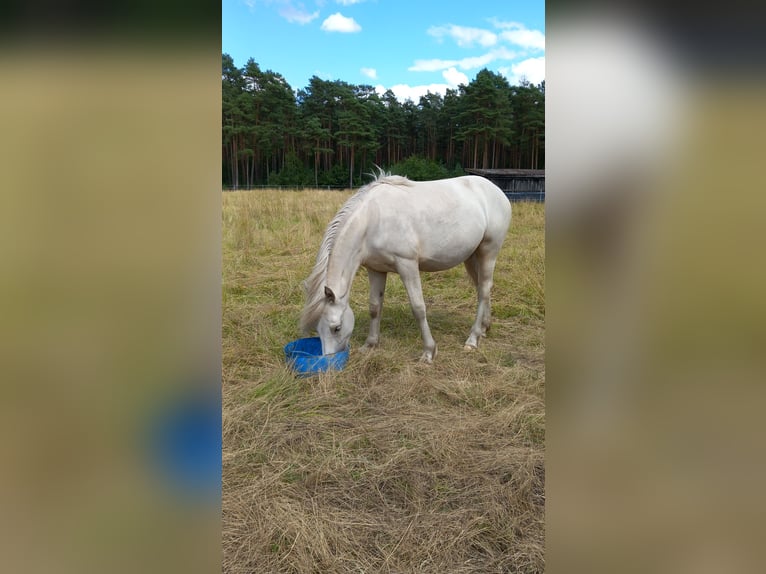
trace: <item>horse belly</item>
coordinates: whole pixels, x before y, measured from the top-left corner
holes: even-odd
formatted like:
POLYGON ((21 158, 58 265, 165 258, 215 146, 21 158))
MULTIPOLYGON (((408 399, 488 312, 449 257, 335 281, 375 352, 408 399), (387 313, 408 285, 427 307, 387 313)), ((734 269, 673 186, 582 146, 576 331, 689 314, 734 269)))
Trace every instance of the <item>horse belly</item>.
POLYGON ((469 235, 461 234, 460 238, 444 234, 440 237, 429 238, 421 236, 414 240, 405 239, 406 234, 400 235, 395 241, 381 241, 380 235, 368 245, 363 258, 363 265, 367 268, 382 272, 396 272, 398 260, 417 261, 419 268, 423 271, 439 271, 449 269, 462 263, 472 255, 481 242, 483 234, 478 231, 469 235))
POLYGON ((419 268, 424 271, 439 271, 449 269, 462 263, 472 255, 482 240, 480 236, 471 240, 451 241, 446 237, 443 243, 432 247, 427 245, 423 246, 418 258, 419 268))

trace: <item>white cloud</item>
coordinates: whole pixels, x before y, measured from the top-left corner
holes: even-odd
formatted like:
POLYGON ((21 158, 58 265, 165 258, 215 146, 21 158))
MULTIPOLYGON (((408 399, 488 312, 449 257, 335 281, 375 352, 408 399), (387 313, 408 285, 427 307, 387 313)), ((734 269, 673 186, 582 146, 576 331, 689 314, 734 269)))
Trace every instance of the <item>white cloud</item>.
POLYGON ((510 30, 501 32, 500 36, 511 43, 527 49, 541 50, 545 50, 545 36, 540 32, 536 30, 510 30))
POLYGON ((545 57, 537 57, 535 58, 529 58, 509 67, 500 68, 499 70, 508 80, 511 85, 518 85, 523 77, 532 84, 540 84, 545 78, 545 57))
POLYGON ((352 18, 343 16, 339 11, 338 13, 333 14, 324 20, 321 26, 321 29, 327 32, 353 33, 361 31, 361 26, 352 18))
POLYGON ((336 2, 337 3, 346 6, 352 5, 363 2, 365 0, 335 0, 336 2))
POLYGON ((516 22, 505 22, 492 19, 491 21, 495 27, 502 30, 499 35, 489 30, 452 24, 441 26, 433 26, 428 29, 427 33, 441 41, 444 37, 448 37, 455 41, 459 47, 472 47, 475 43, 485 48, 497 45, 498 41, 502 40, 529 50, 545 50, 545 35, 541 31, 528 29, 524 24, 516 22))
POLYGON ((496 60, 512 60, 518 55, 504 47, 500 47, 480 56, 470 57, 464 58, 460 60, 444 60, 440 59, 420 60, 416 60, 413 65, 408 68, 409 71, 421 71, 430 72, 448 69, 454 67, 458 67, 464 70, 471 70, 485 66, 496 60))
MULTIPOLYGON (((389 87, 399 101, 403 102, 409 99, 416 103, 419 101, 420 97, 429 93, 437 93, 443 96, 446 94, 447 89, 456 87, 445 84, 434 84, 412 86, 405 84, 399 84, 389 87)), ((381 85, 375 87, 377 93, 381 94, 385 93, 387 89, 381 85)))
POLYGON ((409 71, 419 71, 430 72, 442 70, 458 65, 459 61, 455 60, 429 59, 431 60, 416 60, 413 65, 408 68, 409 71))
POLYGON ((480 56, 464 58, 459 62, 460 69, 469 70, 483 67, 497 59, 511 59, 515 56, 504 48, 499 50, 494 50, 486 54, 480 56))
POLYGON ((251 11, 255 10, 257 4, 275 8, 280 16, 287 20, 290 23, 296 23, 302 25, 307 24, 319 17, 319 10, 311 13, 305 9, 305 5, 301 2, 294 4, 294 0, 244 0, 245 5, 249 7, 251 11))
POLYGON ((475 42, 484 47, 489 47, 497 44, 497 35, 489 31, 477 28, 465 27, 451 24, 446 26, 433 26, 426 31, 430 35, 440 39, 445 36, 449 36, 461 47, 471 47, 475 42))
POLYGON ((526 49, 537 50, 545 50, 545 36, 541 31, 527 29, 525 25, 517 22, 502 22, 495 20, 493 22, 496 27, 504 30, 500 34, 500 38, 511 43, 526 49))
POLYGON ((448 83, 451 87, 456 87, 462 84, 468 84, 469 82, 468 77, 464 73, 460 72, 454 67, 450 67, 442 72, 443 77, 448 83))
POLYGON ((372 68, 362 67, 360 70, 361 73, 366 76, 372 79, 376 79, 377 77, 377 73, 376 69, 372 68))
POLYGON ((289 3, 288 3, 279 9, 279 14, 289 22, 304 25, 319 17, 319 10, 309 14, 304 8, 303 5, 296 7, 289 3))

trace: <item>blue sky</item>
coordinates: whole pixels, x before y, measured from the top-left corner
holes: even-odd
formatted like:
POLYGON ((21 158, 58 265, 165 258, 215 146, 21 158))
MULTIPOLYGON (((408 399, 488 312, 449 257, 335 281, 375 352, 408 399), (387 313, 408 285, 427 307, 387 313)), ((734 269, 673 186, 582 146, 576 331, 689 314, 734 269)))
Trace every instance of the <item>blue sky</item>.
POLYGON ((447 88, 470 82, 483 67, 502 74, 514 85, 523 76, 534 84, 544 80, 545 36, 545 0, 439 1, 415 0, 222 0, 222 51, 231 55, 239 68, 251 57, 263 68, 282 74, 294 90, 305 88, 314 75, 326 80, 340 80, 353 84, 374 85, 381 92, 391 88, 400 100, 411 98, 416 101, 427 91, 444 93, 447 88))

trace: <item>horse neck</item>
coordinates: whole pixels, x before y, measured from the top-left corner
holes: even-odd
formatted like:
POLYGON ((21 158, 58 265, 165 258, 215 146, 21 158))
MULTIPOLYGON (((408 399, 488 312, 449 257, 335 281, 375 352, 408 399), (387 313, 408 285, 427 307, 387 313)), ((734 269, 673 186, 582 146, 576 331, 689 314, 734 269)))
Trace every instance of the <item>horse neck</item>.
POLYGON ((360 217, 351 217, 337 237, 328 261, 326 283, 338 297, 343 298, 349 293, 352 281, 361 263, 362 257, 362 248, 365 229, 360 217))

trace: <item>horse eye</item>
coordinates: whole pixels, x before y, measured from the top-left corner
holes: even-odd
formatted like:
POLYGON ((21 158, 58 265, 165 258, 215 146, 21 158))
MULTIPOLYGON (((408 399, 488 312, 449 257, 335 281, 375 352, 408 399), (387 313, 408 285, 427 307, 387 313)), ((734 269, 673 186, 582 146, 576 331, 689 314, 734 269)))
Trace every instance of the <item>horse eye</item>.
POLYGON ((339 325, 332 330, 336 333, 339 333, 341 329, 341 326, 339 325))

